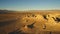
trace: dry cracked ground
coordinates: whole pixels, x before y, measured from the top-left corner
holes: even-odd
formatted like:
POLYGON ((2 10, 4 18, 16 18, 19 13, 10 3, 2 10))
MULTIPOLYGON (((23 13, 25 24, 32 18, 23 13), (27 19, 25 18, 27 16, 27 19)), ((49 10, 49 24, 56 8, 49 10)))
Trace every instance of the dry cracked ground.
POLYGON ((49 11, 34 11, 28 12, 30 11, 24 12, 11 12, 7 14, 0 14, 0 34, 60 34, 60 10, 53 10, 55 11, 51 10, 49 11))

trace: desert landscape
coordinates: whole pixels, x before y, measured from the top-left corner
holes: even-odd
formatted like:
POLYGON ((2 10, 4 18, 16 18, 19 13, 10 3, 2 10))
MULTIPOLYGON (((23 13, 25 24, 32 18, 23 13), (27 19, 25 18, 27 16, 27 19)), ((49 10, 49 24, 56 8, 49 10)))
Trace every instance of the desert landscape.
POLYGON ((60 34, 60 10, 37 10, 23 11, 19 11, 21 12, 17 11, 10 11, 4 10, 0 10, 0 34, 60 34))

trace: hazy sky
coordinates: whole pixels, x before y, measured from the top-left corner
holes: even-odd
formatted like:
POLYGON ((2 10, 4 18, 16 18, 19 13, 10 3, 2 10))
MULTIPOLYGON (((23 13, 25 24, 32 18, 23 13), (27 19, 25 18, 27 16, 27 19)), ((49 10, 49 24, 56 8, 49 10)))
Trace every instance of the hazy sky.
POLYGON ((0 9, 4 9, 13 10, 46 10, 55 9, 59 9, 60 11, 60 0, 0 0, 0 9))

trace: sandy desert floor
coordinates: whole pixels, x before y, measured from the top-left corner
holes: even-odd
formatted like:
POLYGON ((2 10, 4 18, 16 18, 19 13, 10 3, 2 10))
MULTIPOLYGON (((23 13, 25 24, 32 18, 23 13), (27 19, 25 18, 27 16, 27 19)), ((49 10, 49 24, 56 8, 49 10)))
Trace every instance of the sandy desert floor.
POLYGON ((29 11, 17 12, 11 13, 13 12, 6 14, 0 14, 0 34, 60 34, 60 10, 47 10, 43 11, 29 11))

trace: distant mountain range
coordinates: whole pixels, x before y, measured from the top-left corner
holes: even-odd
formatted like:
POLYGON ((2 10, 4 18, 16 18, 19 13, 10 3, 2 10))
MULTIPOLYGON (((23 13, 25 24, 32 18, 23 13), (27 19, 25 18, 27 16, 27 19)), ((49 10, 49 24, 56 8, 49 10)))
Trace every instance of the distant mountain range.
POLYGON ((0 10, 0 14, 7 14, 12 12, 16 12, 15 11, 5 10, 0 10))
POLYGON ((19 11, 7 10, 0 10, 0 14, 4 14, 15 13, 27 12, 60 12, 60 10, 33 10, 23 11, 19 11))

